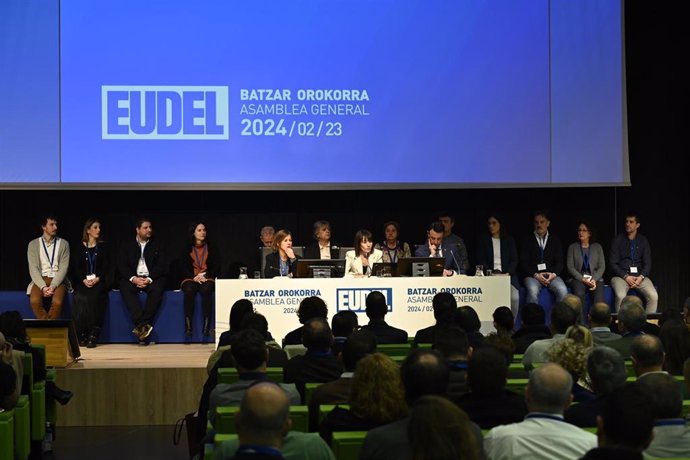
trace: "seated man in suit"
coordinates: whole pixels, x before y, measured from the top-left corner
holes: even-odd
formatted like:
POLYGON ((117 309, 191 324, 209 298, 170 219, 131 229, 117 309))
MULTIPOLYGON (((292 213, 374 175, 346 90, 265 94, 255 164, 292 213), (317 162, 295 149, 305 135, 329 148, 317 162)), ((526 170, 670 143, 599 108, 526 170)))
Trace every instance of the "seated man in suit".
POLYGON ((339 259, 339 248, 331 243, 331 227, 329 222, 325 220, 318 220, 313 225, 313 236, 316 241, 305 248, 304 255, 304 259, 339 259))
POLYGON ((609 342, 621 338, 621 336, 611 331, 610 327, 611 321, 611 315, 609 307, 605 302, 598 302, 593 305, 590 310, 588 316, 593 342, 597 345, 605 345, 609 342))
POLYGON ((638 379, 638 384, 645 389, 652 402, 652 411, 655 419, 654 438, 645 452, 648 457, 679 458, 690 458, 690 432, 682 413, 682 406, 683 402, 680 384, 673 376, 665 373, 654 373, 638 379))
POLYGON ((326 319, 328 315, 328 309, 326 303, 320 297, 314 296, 304 298, 301 302, 297 311, 299 322, 303 325, 288 333, 283 340, 283 346, 288 345, 297 345, 302 344, 302 334, 304 326, 303 326, 309 319, 317 317, 326 319))
POLYGON ((380 291, 372 291, 367 295, 366 302, 366 314, 369 319, 369 324, 361 328, 370 332, 375 335, 379 344, 402 344, 407 343, 408 335, 406 331, 391 326, 386 323, 384 318, 389 309, 384 296, 380 291))
POLYGON ((416 346, 421 343, 430 344, 434 342, 436 332, 444 329, 453 324, 454 314, 457 308, 457 302, 454 296, 448 292, 440 292, 433 297, 432 302, 433 312, 436 324, 420 330, 415 334, 413 346, 416 346))
POLYGON ((334 315, 331 322, 332 330, 334 337, 334 342, 332 348, 332 354, 336 356, 341 353, 348 337, 354 332, 359 329, 358 318, 357 314, 353 311, 349 310, 343 310, 334 315))
POLYGON ((533 303, 527 303, 522 307, 521 314, 522 325, 512 336, 515 346, 515 353, 520 354, 524 354, 527 348, 534 342, 538 340, 547 339, 552 337, 551 331, 545 323, 545 312, 541 305, 533 303))
POLYGON ((633 370, 637 378, 641 379, 647 376, 659 373, 666 373, 663 369, 665 354, 661 340, 657 337, 650 334, 646 334, 635 337, 632 342, 629 349, 633 370))
POLYGON ((304 387, 306 383, 330 382, 336 380, 341 376, 343 369, 342 365, 332 353, 331 349, 334 340, 333 335, 327 321, 322 318, 313 318, 304 323, 302 344, 307 348, 305 355, 296 355, 285 364, 283 371, 283 382, 288 383, 295 383, 304 400, 304 387))
POLYGON ((444 242, 443 238, 444 232, 444 228, 441 222, 436 221, 430 224, 427 231, 427 242, 418 246, 415 252, 415 257, 434 257, 445 258, 444 273, 445 276, 451 276, 454 272, 460 274, 464 274, 463 262, 459 258, 459 253, 457 244, 444 242))
POLYGON ((622 335, 620 339, 609 341, 606 345, 616 350, 625 358, 630 357, 630 347, 634 339, 639 336, 644 334, 643 330, 646 324, 646 314, 645 310, 635 298, 623 300, 620 307, 618 317, 618 328, 622 335))
POLYGON ((168 265, 162 249, 156 240, 152 236, 153 231, 150 219, 141 217, 136 223, 136 239, 126 241, 121 245, 117 261, 117 266, 120 276, 120 291, 135 326, 132 332, 139 340, 144 345, 153 328, 154 319, 162 301, 168 265), (144 310, 141 309, 138 293, 142 291, 147 294, 144 310))
POLYGON ((597 442, 596 436, 564 421, 563 414, 572 401, 571 391, 573 382, 570 374, 558 364, 546 363, 534 370, 530 375, 529 382, 525 390, 525 400, 529 412, 523 421, 493 428, 484 438, 484 445, 487 460, 505 460, 517 458, 544 459, 554 459, 579 458, 589 450, 595 447, 597 442))

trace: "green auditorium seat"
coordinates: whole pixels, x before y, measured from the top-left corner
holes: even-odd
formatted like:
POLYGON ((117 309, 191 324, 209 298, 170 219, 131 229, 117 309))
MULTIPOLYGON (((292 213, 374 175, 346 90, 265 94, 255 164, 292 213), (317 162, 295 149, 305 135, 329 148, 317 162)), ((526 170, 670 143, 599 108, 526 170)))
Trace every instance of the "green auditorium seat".
POLYGON ((14 460, 14 410, 0 411, 0 460, 14 460))
POLYGON ((319 386, 323 384, 324 383, 306 383, 305 386, 305 402, 304 400, 305 405, 309 405, 313 391, 319 386))
POLYGON ((24 362, 24 379, 28 379, 28 386, 31 418, 30 422, 31 426, 31 439, 35 441, 42 441, 45 433, 46 421, 46 392, 45 381, 34 381, 33 368, 33 356, 29 353, 25 353, 24 362))
POLYGON ((346 409, 350 408, 349 404, 325 404, 319 406, 319 425, 324 419, 334 408, 339 407, 346 409))
POLYGON ((411 345, 406 343, 407 344, 379 344, 377 347, 377 351, 386 355, 390 357, 399 356, 406 356, 411 350, 411 345))
POLYGON ((15 452, 17 460, 26 460, 29 456, 31 448, 31 436, 30 413, 30 403, 28 395, 20 395, 17 405, 14 409, 14 436, 15 452))
MULTIPOLYGON (((236 434, 235 420, 235 414, 239 411, 239 407, 235 406, 223 406, 216 409, 215 428, 217 434, 236 434)), ((295 406, 290 406, 289 412, 292 422, 292 426, 291 430, 297 431, 308 432, 308 406, 297 405, 295 406)))
POLYGON ((518 394, 524 394, 524 390, 528 382, 528 378, 518 378, 514 379, 507 379, 506 386, 505 388, 518 394))
POLYGON ((365 431, 345 431, 343 432, 334 432, 331 444, 333 452, 337 460, 358 460, 367 432, 365 431))
POLYGON ((233 368, 218 368, 218 383, 229 384, 237 382, 239 379, 239 375, 237 369, 233 368))

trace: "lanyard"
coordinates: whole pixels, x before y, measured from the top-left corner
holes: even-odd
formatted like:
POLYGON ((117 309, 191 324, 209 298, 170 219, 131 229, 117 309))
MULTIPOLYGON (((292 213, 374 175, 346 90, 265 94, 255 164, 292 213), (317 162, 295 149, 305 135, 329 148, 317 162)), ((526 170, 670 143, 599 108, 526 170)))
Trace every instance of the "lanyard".
POLYGON ((537 240, 540 253, 541 260, 543 263, 544 259, 545 248, 548 242, 548 231, 542 239, 538 234, 535 233, 537 240))
POLYGON ((391 251, 386 241, 382 244, 382 245, 385 249, 388 255, 389 261, 392 263, 396 263, 398 258, 399 244, 396 244, 396 246, 393 252, 393 255, 391 255, 391 251))
POLYGON ((283 262, 282 258, 279 257, 279 261, 280 273, 281 276, 287 276, 288 273, 289 263, 288 261, 283 262))
POLYGON ((88 246, 86 249, 86 253, 88 264, 89 270, 88 274, 95 274, 95 270, 97 254, 97 243, 95 247, 94 245, 94 249, 93 253, 88 250, 88 246))
POLYGON ((201 257, 200 259, 195 245, 193 248, 193 252, 197 263, 197 265, 200 269, 202 268, 202 264, 206 257, 207 250, 207 246, 208 245, 204 244, 201 257))
POLYGON ((531 413, 533 414, 529 414, 524 418, 527 419, 537 418, 548 419, 553 420, 561 422, 564 422, 564 418, 561 416, 547 414, 541 413, 531 413))
POLYGON ((48 255, 47 245, 46 247, 45 241, 42 237, 41 239, 45 254, 50 264, 50 268, 52 271, 54 262, 56 249, 58 238, 55 238, 53 242, 52 253, 52 257, 48 255))
MULTIPOLYGON (((589 255, 589 251, 585 252, 584 248, 581 245, 580 248, 582 256, 583 264, 585 270, 583 271, 586 273, 591 273, 590 270, 589 255)), ((590 248, 591 251, 591 245, 589 248, 590 248)))

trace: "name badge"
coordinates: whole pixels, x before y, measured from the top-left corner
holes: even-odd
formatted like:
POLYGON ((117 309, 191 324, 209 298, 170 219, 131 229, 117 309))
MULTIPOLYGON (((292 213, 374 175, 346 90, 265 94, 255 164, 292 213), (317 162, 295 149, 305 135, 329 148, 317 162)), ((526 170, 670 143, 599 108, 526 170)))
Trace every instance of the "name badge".
POLYGON ((94 280, 96 277, 96 275, 94 274, 89 274, 86 276, 86 280, 91 281, 89 280, 94 280))
POLYGON ((545 271, 547 268, 545 263, 541 263, 537 265, 538 272, 539 271, 545 271))
POLYGON ((53 271, 49 271, 47 275, 48 278, 54 278, 56 274, 57 273, 53 271))
POLYGON ((635 266, 631 266, 629 270, 631 275, 632 274, 634 275, 638 274, 638 268, 635 266))

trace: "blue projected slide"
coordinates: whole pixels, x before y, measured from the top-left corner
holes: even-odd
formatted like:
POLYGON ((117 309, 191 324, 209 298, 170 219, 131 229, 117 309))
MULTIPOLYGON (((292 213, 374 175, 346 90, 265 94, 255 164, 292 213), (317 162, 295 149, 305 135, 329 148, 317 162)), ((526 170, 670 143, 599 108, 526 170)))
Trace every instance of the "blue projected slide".
POLYGON ((60 135, 58 179, 40 178, 33 180, 68 184, 131 184, 136 187, 175 184, 255 187, 330 184, 335 187, 490 186, 568 184, 619 184, 628 182, 624 106, 621 3, 613 0, 501 0, 483 1, 411 0, 404 2, 388 0, 269 0, 262 2, 210 0, 202 2, 175 0, 165 2, 71 0, 60 4, 60 135))

